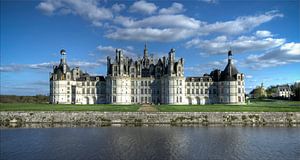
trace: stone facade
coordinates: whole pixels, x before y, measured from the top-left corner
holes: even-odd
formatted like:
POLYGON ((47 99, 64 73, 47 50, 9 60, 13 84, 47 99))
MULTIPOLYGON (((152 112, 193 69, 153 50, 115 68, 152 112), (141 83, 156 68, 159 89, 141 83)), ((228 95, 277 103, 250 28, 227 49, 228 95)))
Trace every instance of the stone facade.
POLYGON ((235 104, 241 104, 245 103, 244 74, 238 72, 232 62, 232 54, 230 50, 228 53, 228 63, 223 71, 215 70, 208 74, 198 77, 184 77, 184 62, 183 58, 175 60, 175 49, 171 49, 167 57, 163 57, 156 60, 151 56, 149 56, 147 46, 145 45, 143 57, 136 60, 124 56, 123 51, 117 48, 115 58, 107 57, 107 76, 91 76, 87 73, 84 73, 77 67, 71 70, 67 65, 64 50, 60 51, 62 56, 59 66, 54 66, 53 71, 50 76, 50 103, 75 104, 94 104, 98 103, 119 104, 142 104, 146 103, 161 104, 212 104, 216 103, 235 104))

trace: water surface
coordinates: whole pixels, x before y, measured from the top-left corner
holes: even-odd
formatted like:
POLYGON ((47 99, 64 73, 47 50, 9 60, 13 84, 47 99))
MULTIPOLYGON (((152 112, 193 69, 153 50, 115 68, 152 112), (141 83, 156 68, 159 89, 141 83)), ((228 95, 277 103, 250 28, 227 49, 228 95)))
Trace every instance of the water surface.
POLYGON ((147 159, 171 159, 178 160, 185 159, 190 160, 197 159, 268 159, 272 160, 276 159, 293 160, 300 159, 300 127, 245 127, 239 126, 235 127, 209 126, 176 127, 168 126, 161 126, 147 127, 109 127, 87 128, 31 128, 1 129, 1 159, 59 159, 63 160, 74 159, 101 159, 105 160, 114 159, 134 159, 138 160, 147 159))

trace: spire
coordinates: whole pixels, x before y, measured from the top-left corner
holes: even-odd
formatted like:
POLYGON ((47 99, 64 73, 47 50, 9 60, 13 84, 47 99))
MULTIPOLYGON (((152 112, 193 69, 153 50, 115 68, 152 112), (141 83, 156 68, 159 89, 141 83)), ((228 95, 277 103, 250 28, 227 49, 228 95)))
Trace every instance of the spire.
POLYGON ((148 55, 147 45, 145 41, 144 48, 144 57, 145 59, 149 56, 148 55))
POLYGON ((231 63, 232 57, 232 51, 230 49, 228 52, 228 63, 231 63))

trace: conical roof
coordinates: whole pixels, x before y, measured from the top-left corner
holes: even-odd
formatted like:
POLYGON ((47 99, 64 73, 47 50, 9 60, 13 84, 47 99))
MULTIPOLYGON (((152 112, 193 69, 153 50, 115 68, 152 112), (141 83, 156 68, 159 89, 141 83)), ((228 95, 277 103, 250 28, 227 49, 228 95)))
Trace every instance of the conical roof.
POLYGON ((220 81, 235 81, 237 77, 236 75, 240 72, 236 69, 236 68, 231 62, 231 60, 229 60, 227 65, 223 71, 221 73, 220 81))

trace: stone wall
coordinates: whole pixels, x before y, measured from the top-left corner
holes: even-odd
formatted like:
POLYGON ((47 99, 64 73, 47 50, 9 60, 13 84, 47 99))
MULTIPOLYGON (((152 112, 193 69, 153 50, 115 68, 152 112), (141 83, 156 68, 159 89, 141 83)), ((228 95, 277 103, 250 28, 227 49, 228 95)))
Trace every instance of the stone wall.
POLYGON ((1 112, 0 120, 1 126, 3 126, 12 123, 69 123, 112 124, 151 124, 159 123, 170 124, 182 124, 186 123, 201 124, 269 124, 275 123, 280 124, 300 124, 300 112, 53 112, 49 111, 45 112, 19 112, 1 112))

